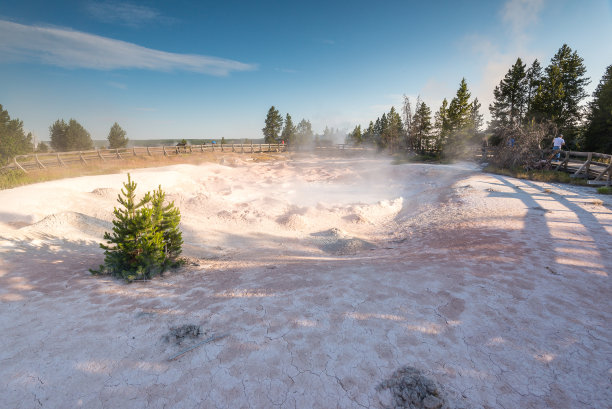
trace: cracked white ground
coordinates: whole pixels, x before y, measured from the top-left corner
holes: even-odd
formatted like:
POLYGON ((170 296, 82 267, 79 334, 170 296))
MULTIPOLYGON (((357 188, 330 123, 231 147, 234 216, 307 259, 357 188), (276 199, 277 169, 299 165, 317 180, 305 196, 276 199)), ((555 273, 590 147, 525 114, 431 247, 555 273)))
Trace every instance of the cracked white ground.
POLYGON ((612 401, 612 315, 610 275, 612 271, 612 200, 590 188, 538 183, 481 173, 474 165, 391 164, 388 158, 349 159, 304 157, 257 163, 242 156, 225 156, 220 164, 184 165, 130 171, 141 194, 160 185, 181 210, 185 254, 193 262, 183 270, 145 283, 126 284, 108 277, 94 277, 87 271, 104 261, 98 245, 112 218, 112 210, 126 174, 82 177, 0 191, 0 408, 345 408, 382 408, 391 401, 388 392, 377 392, 376 386, 403 365, 418 367, 442 385, 453 407, 490 408, 609 408, 612 401), (179 345, 163 340, 170 328, 185 324, 199 324, 207 334, 179 345), (170 362, 168 358, 211 334, 229 333, 227 337, 201 346, 170 362))

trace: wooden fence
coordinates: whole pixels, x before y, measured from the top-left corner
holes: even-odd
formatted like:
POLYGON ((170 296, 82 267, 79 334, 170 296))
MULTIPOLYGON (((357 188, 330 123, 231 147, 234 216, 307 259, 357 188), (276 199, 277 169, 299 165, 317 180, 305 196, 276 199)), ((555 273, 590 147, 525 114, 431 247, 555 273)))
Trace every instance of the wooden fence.
POLYGON ((571 173, 571 177, 588 179, 588 184, 605 184, 610 187, 612 176, 612 155, 593 152, 562 151, 558 161, 553 162, 558 151, 554 151, 545 159, 552 165, 551 167, 556 170, 563 170, 571 173))
MULTIPOLYGON (((540 155, 541 159, 538 163, 533 165, 538 168, 569 172, 572 178, 583 178, 587 179, 589 184, 610 186, 612 177, 612 155, 593 152, 562 151, 547 149, 549 150, 542 150, 540 155), (556 158, 557 154, 561 155, 559 159, 556 158)), ((474 152, 477 160, 487 162, 495 156, 498 149, 509 149, 505 147, 487 147, 474 152)))
MULTIPOLYGON (((86 151, 29 154, 16 156, 11 163, 1 169, 20 169, 25 172, 32 170, 60 167, 78 164, 84 165, 109 161, 148 156, 156 156, 165 157, 208 152, 229 152, 246 153, 283 152, 287 150, 287 145, 283 144, 208 144, 202 145, 139 147, 116 149, 102 149, 86 151)), ((571 173, 572 177, 587 178, 589 184, 605 184, 610 186, 612 177, 612 155, 592 152, 560 151, 562 158, 555 160, 556 155, 559 151, 543 150, 542 155, 541 167, 571 173)), ((357 147, 341 144, 324 147, 316 147, 315 151, 365 151, 374 149, 365 147, 357 147)), ((488 147, 487 149, 478 149, 473 153, 477 160, 486 161, 494 155, 497 148, 488 147)))
POLYGON ((107 161, 127 159, 135 157, 156 156, 164 157, 186 155, 207 152, 228 152, 247 153, 280 152, 286 151, 286 144, 208 144, 204 145, 169 146, 147 147, 139 147, 115 149, 103 149, 83 151, 29 154, 16 156, 11 163, 2 169, 20 169, 25 172, 32 170, 69 166, 77 164, 86 165, 93 163, 102 163, 107 161))

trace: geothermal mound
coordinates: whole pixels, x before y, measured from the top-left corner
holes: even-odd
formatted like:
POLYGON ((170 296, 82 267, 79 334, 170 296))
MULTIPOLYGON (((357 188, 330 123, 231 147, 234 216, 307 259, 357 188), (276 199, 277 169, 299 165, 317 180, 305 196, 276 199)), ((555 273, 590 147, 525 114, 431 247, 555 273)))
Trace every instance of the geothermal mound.
POLYGON ((319 248, 328 253, 339 255, 353 255, 363 250, 371 249, 375 246, 371 243, 358 238, 352 237, 343 231, 337 228, 334 228, 321 232, 311 234, 315 237, 319 248))
POLYGON ((395 371, 390 378, 382 382, 376 389, 383 390, 389 389, 392 394, 392 402, 389 408, 396 409, 450 409, 446 401, 439 386, 432 380, 424 376, 420 370, 414 367, 406 366, 395 371))

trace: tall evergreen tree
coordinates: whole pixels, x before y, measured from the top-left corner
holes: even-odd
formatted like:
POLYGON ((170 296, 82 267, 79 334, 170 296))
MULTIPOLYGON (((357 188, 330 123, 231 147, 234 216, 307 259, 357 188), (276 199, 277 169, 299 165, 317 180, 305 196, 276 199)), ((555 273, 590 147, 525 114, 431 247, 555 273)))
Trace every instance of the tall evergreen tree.
POLYGON ((451 126, 450 121, 448 115, 448 102, 445 97, 439 109, 436 113, 434 117, 434 126, 436 134, 435 146, 437 150, 440 150, 447 140, 450 134, 451 130, 451 126))
POLYGON ((107 139, 109 142, 109 148, 114 149, 121 148, 125 148, 128 143, 128 139, 126 136, 126 132, 119 126, 116 121, 111 128, 108 135, 107 139))
POLYGON ((292 121, 292 119, 289 113, 287 113, 286 116, 284 123, 284 127, 282 132, 281 135, 281 139, 287 142, 288 143, 292 144, 295 140, 296 128, 292 121))
POLYGON ((376 140, 375 131, 375 126, 373 121, 370 121, 368 127, 363 133, 362 138, 364 143, 373 144, 374 144, 376 140))
POLYGON ((380 120, 384 127, 381 134, 382 145, 394 152, 398 150, 400 145, 400 142, 403 138, 403 126, 401 118, 399 114, 394 107, 392 107, 387 115, 383 114, 384 120, 380 120))
POLYGON ((589 151, 612 154, 612 65, 609 65, 593 94, 593 100, 590 102, 586 128, 584 136, 585 140, 585 149, 589 151))
POLYGON ((542 70, 539 62, 536 58, 527 71, 525 76, 527 94, 526 96, 527 100, 526 105, 526 117, 531 117, 533 101, 541 85, 542 77, 542 70))
POLYGON ((25 134, 23 127, 23 122, 18 119, 11 119, 9 113, 0 105, 0 165, 5 163, 12 159, 14 156, 27 153, 32 151, 34 147, 32 141, 32 137, 31 133, 25 134))
POLYGON ((273 106, 271 106, 268 112, 265 122, 265 126, 262 130, 264 137, 264 143, 276 143, 280 134, 283 123, 282 117, 277 109, 273 106))
POLYGON ((522 122, 527 109, 528 95, 525 66, 519 57, 514 65, 510 68, 506 75, 494 89, 494 101, 489 107, 492 118, 491 125, 491 129, 496 130, 511 125, 518 125, 522 122))
POLYGON ((471 131, 474 135, 478 135, 481 132, 484 121, 483 115, 480 112, 481 104, 476 97, 472 102, 471 106, 471 110, 470 117, 471 115, 470 124, 471 131))
POLYGON ((589 78, 585 77, 586 69, 580 56, 565 43, 553 57, 550 64, 545 70, 545 74, 533 102, 533 109, 535 118, 549 119, 556 123, 560 130, 565 135, 566 143, 571 146, 577 133, 578 125, 582 117, 580 103, 587 96, 585 88, 590 82, 589 78))
POLYGON ((413 117, 411 133, 415 148, 421 150, 429 150, 435 147, 431 142, 431 132, 432 128, 431 117, 431 111, 425 102, 420 102, 416 107, 413 117))
POLYGON ((470 125, 471 115, 471 105, 469 100, 471 95, 468 89, 466 80, 463 78, 457 91, 456 96, 452 99, 448 109, 448 117, 452 131, 455 132, 461 131, 470 125))

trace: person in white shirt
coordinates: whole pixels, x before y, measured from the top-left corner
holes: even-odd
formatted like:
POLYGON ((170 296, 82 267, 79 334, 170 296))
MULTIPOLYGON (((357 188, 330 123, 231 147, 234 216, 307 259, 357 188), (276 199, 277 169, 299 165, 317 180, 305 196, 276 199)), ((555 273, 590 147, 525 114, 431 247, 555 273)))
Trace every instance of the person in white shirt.
MULTIPOLYGON (((553 151, 559 150, 560 151, 562 146, 565 145, 565 142, 563 138, 563 135, 559 134, 560 135, 553 139, 553 151)), ((556 156, 557 161, 560 157, 560 153, 559 151, 556 155, 556 156)))

